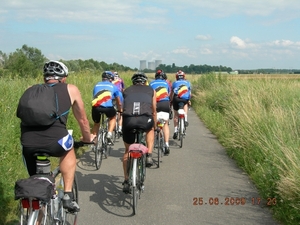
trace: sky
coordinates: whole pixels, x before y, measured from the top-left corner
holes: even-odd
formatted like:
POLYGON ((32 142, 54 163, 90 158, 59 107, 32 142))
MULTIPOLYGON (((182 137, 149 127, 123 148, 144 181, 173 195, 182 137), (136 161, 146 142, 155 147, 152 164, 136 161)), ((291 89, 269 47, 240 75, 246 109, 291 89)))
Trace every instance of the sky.
POLYGON ((230 67, 234 70, 241 69, 259 69, 263 68, 284 69, 300 69, 300 0, 111 0, 107 1, 75 0, 52 1, 30 0, 0 0, 0 51, 9 55, 24 45, 41 50, 42 54, 49 59, 60 60, 93 59, 97 61, 103 61, 109 64, 114 62, 126 66, 139 69, 141 60, 146 60, 147 64, 156 60, 161 60, 163 64, 181 66, 198 65, 223 66, 230 67))

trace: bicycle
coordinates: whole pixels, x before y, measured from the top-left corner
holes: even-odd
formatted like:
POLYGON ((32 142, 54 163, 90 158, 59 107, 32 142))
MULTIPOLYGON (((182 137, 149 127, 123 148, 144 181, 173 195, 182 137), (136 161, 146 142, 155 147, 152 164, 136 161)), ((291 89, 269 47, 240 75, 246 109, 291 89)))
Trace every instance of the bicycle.
POLYGON ((113 142, 117 141, 116 140, 116 139, 120 139, 121 135, 121 133, 119 131, 119 120, 121 115, 120 115, 118 111, 116 114, 116 124, 114 130, 113 138, 113 142))
MULTIPOLYGON (((64 209, 62 200, 64 195, 64 183, 59 166, 51 171, 51 163, 49 159, 51 157, 47 154, 43 153, 41 148, 41 153, 35 153, 37 173, 34 175, 26 179, 17 180, 15 187, 15 198, 16 200, 20 199, 20 225, 35 225, 39 220, 42 225, 76 225, 77 221, 78 212, 64 209)), ((75 173, 72 189, 74 199, 78 204, 78 181, 75 173)), ((80 142, 74 142, 74 148, 76 144, 82 146, 85 144, 94 144, 91 143, 80 142)))
POLYGON ((100 112, 100 125, 97 136, 97 141, 96 145, 94 145, 92 150, 95 152, 95 165, 97 170, 99 170, 101 166, 103 157, 104 154, 105 158, 108 158, 108 147, 107 149, 108 144, 106 138, 108 131, 108 119, 103 112, 100 112))
POLYGON ((131 193, 133 194, 133 214, 136 215, 137 213, 137 209, 138 199, 140 199, 140 195, 144 190, 144 183, 146 176, 146 154, 148 153, 148 149, 143 143, 143 139, 144 131, 140 129, 134 129, 133 132, 135 135, 135 143, 130 145, 129 148, 128 154, 127 171, 128 174, 131 193))
POLYGON ((178 105, 179 106, 178 113, 178 139, 180 142, 180 143, 179 147, 182 148, 183 144, 183 139, 185 138, 186 134, 185 117, 185 113, 183 107, 184 109, 184 104, 183 102, 179 102, 178 105))
POLYGON ((157 123, 157 128, 158 128, 155 135, 155 146, 157 150, 158 159, 157 164, 157 168, 161 167, 160 166, 160 159, 161 159, 165 153, 165 149, 164 142, 165 144, 163 128, 166 122, 164 119, 160 118, 158 118, 157 123))

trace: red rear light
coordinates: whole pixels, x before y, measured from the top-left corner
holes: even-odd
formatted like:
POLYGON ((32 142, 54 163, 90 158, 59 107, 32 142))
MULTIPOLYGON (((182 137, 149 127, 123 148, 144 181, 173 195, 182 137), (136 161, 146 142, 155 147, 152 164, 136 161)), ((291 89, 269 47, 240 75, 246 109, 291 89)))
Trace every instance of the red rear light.
POLYGON ((29 203, 29 199, 22 199, 21 201, 23 209, 24 208, 29 208, 30 204, 29 203))
POLYGON ((179 114, 179 118, 184 118, 186 116, 183 114, 179 114))
POLYGON ((39 204, 39 200, 32 200, 32 207, 35 211, 36 210, 40 208, 39 204))
POLYGON ((142 152, 138 151, 131 151, 130 154, 131 157, 134 158, 138 158, 142 157, 142 152))

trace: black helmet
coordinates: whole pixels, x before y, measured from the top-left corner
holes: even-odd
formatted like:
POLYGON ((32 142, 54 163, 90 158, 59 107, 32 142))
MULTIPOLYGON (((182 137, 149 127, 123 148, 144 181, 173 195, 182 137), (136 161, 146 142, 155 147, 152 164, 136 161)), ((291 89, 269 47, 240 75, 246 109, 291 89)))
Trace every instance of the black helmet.
POLYGON ((45 63, 44 65, 43 72, 44 77, 48 77, 52 76, 54 77, 56 76, 61 78, 62 77, 67 77, 68 75, 68 69, 65 65, 64 63, 58 61, 50 60, 50 61, 45 63))
POLYGON ((114 78, 114 74, 110 71, 104 71, 102 74, 102 79, 106 79, 113 80, 114 78))
POLYGON ((138 72, 136 73, 132 76, 131 80, 133 84, 141 83, 144 84, 146 83, 148 78, 147 77, 143 72, 138 72))

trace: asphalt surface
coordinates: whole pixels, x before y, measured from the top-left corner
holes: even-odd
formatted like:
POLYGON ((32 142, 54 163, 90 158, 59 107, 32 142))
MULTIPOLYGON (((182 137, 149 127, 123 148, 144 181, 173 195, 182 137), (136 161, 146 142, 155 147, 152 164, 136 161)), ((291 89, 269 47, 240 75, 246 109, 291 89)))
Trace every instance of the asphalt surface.
MULTIPOLYGON (((117 140, 111 151, 109 157, 103 160, 100 170, 96 170, 94 163, 94 153, 88 150, 77 162, 77 175, 79 182, 79 204, 81 208, 78 219, 78 224, 143 224, 147 225, 158 224, 193 224, 216 225, 230 224, 249 225, 275 225, 280 224, 272 218, 271 212, 272 206, 268 206, 266 201, 259 201, 260 197, 256 189, 245 173, 237 167, 235 162, 227 156, 225 151, 216 138, 204 125, 191 109, 188 116, 189 125, 186 138, 184 139, 183 148, 179 148, 177 141, 170 139, 170 155, 163 157, 159 169, 155 164, 147 170, 147 175, 145 183, 145 189, 138 203, 138 214, 133 216, 132 205, 132 196, 122 192, 123 172, 121 159, 124 151, 122 139, 117 140)), ((173 136, 173 121, 171 121, 170 130, 170 135, 173 136)), ((153 153, 154 161, 157 154, 153 153)))

